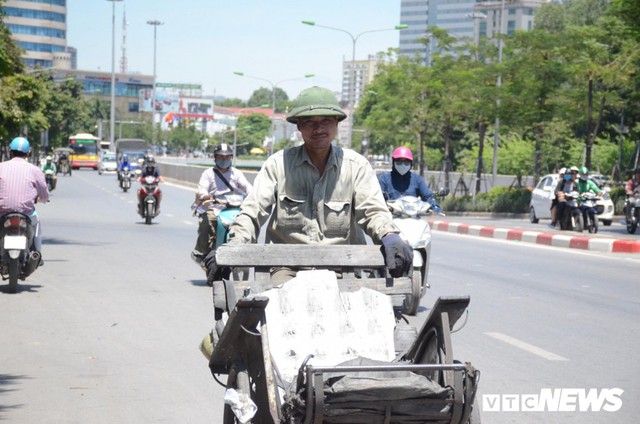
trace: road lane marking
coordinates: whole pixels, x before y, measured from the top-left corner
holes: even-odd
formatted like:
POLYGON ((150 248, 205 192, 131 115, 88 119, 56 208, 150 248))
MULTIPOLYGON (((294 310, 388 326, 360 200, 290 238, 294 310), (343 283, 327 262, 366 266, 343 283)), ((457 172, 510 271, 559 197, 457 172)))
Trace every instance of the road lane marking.
POLYGON ((538 347, 532 345, 517 339, 501 333, 493 332, 485 332, 484 334, 511 345, 548 360, 553 361, 568 361, 568 359, 538 347))

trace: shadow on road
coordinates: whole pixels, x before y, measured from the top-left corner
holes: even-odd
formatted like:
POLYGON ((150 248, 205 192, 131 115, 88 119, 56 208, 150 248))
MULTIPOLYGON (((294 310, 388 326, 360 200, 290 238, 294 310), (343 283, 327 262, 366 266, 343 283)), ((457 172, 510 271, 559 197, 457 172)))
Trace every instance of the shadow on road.
MULTIPOLYGON (((18 390, 12 387, 18 384, 19 380, 31 378, 23 375, 18 375, 0 374, 0 397, 7 392, 18 390)), ((14 405, 8 405, 3 402, 0 402, 0 421, 3 421, 5 419, 3 416, 5 412, 11 410, 21 408, 25 405, 18 404, 14 405)))

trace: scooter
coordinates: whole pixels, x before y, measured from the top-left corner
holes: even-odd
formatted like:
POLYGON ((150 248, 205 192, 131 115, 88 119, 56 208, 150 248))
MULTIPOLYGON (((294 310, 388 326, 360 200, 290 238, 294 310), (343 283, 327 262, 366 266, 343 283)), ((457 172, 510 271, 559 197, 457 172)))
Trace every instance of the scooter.
POLYGON ((131 186, 131 173, 130 168, 125 166, 119 173, 120 188, 126 193, 130 188, 131 186))
POLYGON ((40 264, 41 260, 41 256, 39 252, 30 249, 33 243, 34 236, 31 224, 31 219, 26 215, 16 212, 12 212, 3 216, 0 220, 0 273, 3 280, 9 280, 9 293, 17 293, 17 287, 18 279, 23 280, 28 276, 33 273, 40 264))
POLYGON ((632 196, 627 198, 624 206, 626 226, 627 232, 634 235, 640 223, 640 188, 636 188, 632 196))
POLYGON ((401 237, 412 246, 414 252, 412 277, 412 293, 403 300, 403 312, 409 315, 415 315, 420 304, 420 300, 425 294, 430 285, 428 281, 428 275, 430 259, 431 239, 431 230, 428 222, 421 218, 434 213, 430 203, 413 196, 404 196, 394 200, 388 200, 387 204, 393 216, 393 222, 399 228, 401 237))
POLYGON ((162 195, 159 186, 160 179, 150 175, 141 179, 142 185, 138 192, 139 206, 138 206, 140 215, 145 219, 145 224, 149 225, 152 223, 152 219, 156 217, 159 213, 158 205, 159 205, 162 195))
MULTIPOLYGON (((241 204, 246 196, 238 193, 228 193, 218 196, 212 200, 207 200, 203 202, 197 207, 194 205, 197 214, 201 214, 205 212, 216 204, 225 206, 219 213, 217 217, 216 232, 216 248, 228 242, 229 238, 229 228, 239 213, 241 204)), ((249 268, 239 268, 237 267, 233 269, 233 276, 235 281, 248 280, 249 276, 249 268)), ((222 268, 217 271, 221 274, 214 280, 227 279, 231 276, 231 270, 227 268, 222 268)))
POLYGON ((602 198, 596 194, 592 192, 588 192, 581 194, 584 200, 580 203, 583 211, 583 217, 584 229, 591 233, 598 233, 598 228, 597 207, 596 202, 602 198))
POLYGON ((566 206, 562 217, 560 218, 561 230, 567 230, 571 231, 582 232, 584 228, 584 221, 582 212, 580 208, 579 194, 576 190, 569 193, 564 193, 564 197, 566 200, 566 206))
POLYGON ((49 169, 45 171, 45 179, 49 192, 53 191, 55 187, 54 186, 54 171, 50 169, 49 169))

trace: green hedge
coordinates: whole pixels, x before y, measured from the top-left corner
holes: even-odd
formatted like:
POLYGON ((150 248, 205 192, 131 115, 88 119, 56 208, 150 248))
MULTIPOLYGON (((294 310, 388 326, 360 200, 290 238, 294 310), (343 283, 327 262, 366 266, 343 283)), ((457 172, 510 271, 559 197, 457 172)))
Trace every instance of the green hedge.
POLYGON ((503 187, 495 187, 487 193, 481 193, 476 196, 475 205, 471 195, 459 197, 446 197, 442 203, 443 210, 446 212, 485 212, 508 213, 528 213, 531 196, 531 190, 527 189, 503 187))

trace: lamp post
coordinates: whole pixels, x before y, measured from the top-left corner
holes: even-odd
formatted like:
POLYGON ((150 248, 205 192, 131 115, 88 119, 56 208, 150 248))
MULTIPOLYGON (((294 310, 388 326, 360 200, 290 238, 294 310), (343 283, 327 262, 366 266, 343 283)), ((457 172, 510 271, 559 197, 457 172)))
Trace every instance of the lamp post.
POLYGON ((349 87, 348 104, 350 112, 350 121, 348 141, 351 145, 353 132, 353 127, 355 123, 355 75, 356 71, 355 67, 356 49, 356 44, 360 36, 368 33, 385 31, 407 29, 409 26, 405 24, 396 25, 392 28, 388 28, 369 30, 361 32, 355 35, 345 29, 334 27, 317 24, 315 21, 307 20, 303 20, 302 24, 338 31, 346 34, 352 39, 352 50, 351 71, 349 77, 349 87))
POLYGON ((155 115, 156 93, 156 62, 157 40, 157 28, 159 25, 163 25, 163 22, 156 20, 148 20, 146 23, 153 26, 154 34, 154 39, 153 62, 153 82, 151 111, 152 125, 152 131, 153 143, 156 143, 155 115))
POLYGON ((270 154, 274 153, 273 152, 273 148, 275 143, 275 122, 276 104, 275 105, 276 94, 275 96, 277 86, 284 82, 292 81, 297 80, 314 77, 316 74, 306 74, 302 77, 286 79, 275 82, 259 77, 251 76, 239 71, 234 72, 235 75, 258 80, 266 82, 271 85, 272 89, 272 98, 271 102, 272 112, 272 139, 270 149, 270 154))
POLYGON ((115 6, 116 2, 122 1, 124 0, 106 0, 112 2, 112 53, 111 74, 110 113, 110 143, 112 146, 115 145, 115 6))
MULTIPOLYGON (((500 98, 496 97, 496 113, 494 133, 494 146, 493 153, 492 176, 492 182, 495 187, 497 174, 498 156, 498 151, 500 135, 500 120, 499 116, 500 108, 500 98)), ((501 0, 500 25, 499 29, 498 52, 498 64, 501 68, 503 52, 503 38, 504 16, 505 0, 501 0)), ((498 70, 497 85, 499 91, 501 87, 501 69, 498 70)))

